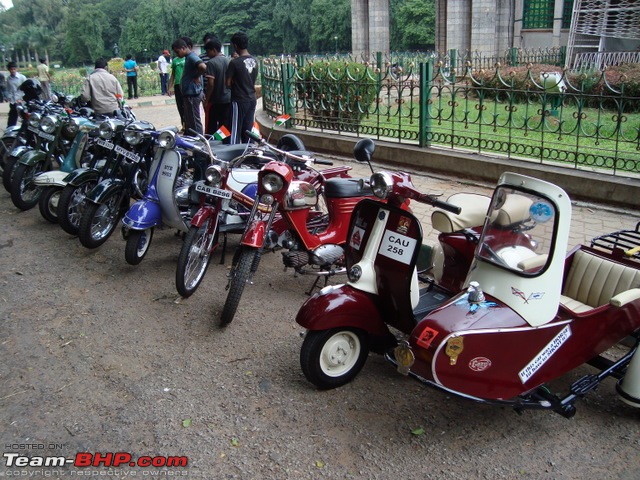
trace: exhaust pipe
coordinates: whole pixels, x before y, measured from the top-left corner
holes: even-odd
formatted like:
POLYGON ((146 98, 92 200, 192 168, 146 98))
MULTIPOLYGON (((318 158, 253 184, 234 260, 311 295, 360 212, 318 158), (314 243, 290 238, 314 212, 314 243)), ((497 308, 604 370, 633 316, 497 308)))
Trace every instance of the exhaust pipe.
POLYGON ((637 349, 628 366, 624 377, 617 382, 616 387, 617 392, 622 401, 633 407, 640 408, 640 357, 637 349))

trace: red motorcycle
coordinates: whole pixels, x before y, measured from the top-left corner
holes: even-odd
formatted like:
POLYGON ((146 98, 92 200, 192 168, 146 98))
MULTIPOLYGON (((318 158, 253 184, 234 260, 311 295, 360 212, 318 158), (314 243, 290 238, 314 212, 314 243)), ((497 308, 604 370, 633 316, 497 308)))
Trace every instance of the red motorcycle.
MULTIPOLYGON (((575 412, 575 401, 594 389, 608 376, 618 378, 618 392, 626 403, 640 408, 640 359, 634 356, 640 341, 640 263, 625 256, 615 244, 607 251, 582 245, 566 255, 572 206, 566 193, 557 186, 523 175, 504 173, 494 192, 462 293, 449 297, 434 284, 420 285, 416 265, 422 237, 419 219, 389 203, 362 201, 353 212, 346 255, 349 284, 324 289, 306 301, 295 320, 308 329, 299 357, 304 375, 319 388, 333 388, 351 381, 364 365, 369 349, 381 353, 403 373, 442 391, 479 402, 511 406, 517 411, 528 409, 550 409, 570 418, 575 412), (585 363, 598 369, 573 383, 564 397, 552 394, 546 384, 585 363), (617 360, 609 360, 600 354, 628 336, 634 339, 633 346, 617 360), (390 326, 399 332, 399 338, 391 333, 390 326)), ((432 197, 418 192, 404 175, 382 173, 375 174, 370 181, 374 192, 384 198, 402 197, 433 204, 432 197)))
POLYGON ((351 213, 358 202, 372 194, 368 188, 362 188, 358 180, 348 177, 344 166, 318 171, 310 163, 332 165, 329 161, 315 159, 279 149, 254 136, 259 146, 275 153, 285 160, 270 161, 258 173, 258 192, 239 246, 235 253, 227 287, 228 292, 220 321, 222 326, 229 324, 233 319, 245 286, 256 272, 264 250, 284 248, 283 259, 284 266, 293 268, 296 273, 318 275, 317 279, 343 271, 344 246, 351 213))

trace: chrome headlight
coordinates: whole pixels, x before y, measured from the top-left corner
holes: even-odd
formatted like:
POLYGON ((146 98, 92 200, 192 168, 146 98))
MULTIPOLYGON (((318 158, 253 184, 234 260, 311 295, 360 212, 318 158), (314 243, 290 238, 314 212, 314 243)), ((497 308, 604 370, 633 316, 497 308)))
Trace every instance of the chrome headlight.
POLYGON ((102 122, 99 128, 99 133, 100 137, 107 140, 111 139, 114 135, 115 129, 113 124, 109 121, 102 122))
POLYGON ((133 130, 125 129, 124 134, 124 138, 127 143, 134 146, 139 144, 143 142, 144 136, 142 132, 135 130, 133 130))
POLYGON ((30 126, 38 128, 40 124, 41 119, 41 115, 38 113, 32 113, 29 118, 29 124, 30 126))
POLYGON ((70 117, 68 121, 64 127, 66 134, 70 136, 73 136, 78 133, 80 127, 78 119, 74 117, 70 117))
POLYGON ((393 180, 389 174, 385 172, 380 172, 372 175, 370 181, 370 186, 375 196, 382 199, 385 199, 391 191, 393 184, 393 180))
POLYGON ((277 174, 273 173, 267 173, 262 179, 262 185, 265 190, 270 193, 276 193, 283 188, 283 180, 281 176, 277 174))
POLYGON ((175 147, 176 143, 176 134, 171 131, 163 131, 158 137, 157 141, 158 145, 162 148, 171 149, 175 147))
POLYGON ((205 176, 207 183, 213 186, 217 187, 221 185, 222 173, 221 168, 217 165, 209 165, 205 172, 205 176))
POLYGON ((56 129, 59 123, 58 117, 54 115, 48 115, 41 119, 40 127, 45 133, 52 134, 56 129))

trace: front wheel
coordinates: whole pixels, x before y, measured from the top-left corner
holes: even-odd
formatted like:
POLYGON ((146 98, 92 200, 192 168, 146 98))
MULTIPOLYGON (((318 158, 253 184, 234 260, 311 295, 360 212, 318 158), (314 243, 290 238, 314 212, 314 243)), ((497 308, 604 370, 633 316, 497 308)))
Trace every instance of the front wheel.
POLYGON ((105 197, 101 203, 88 202, 79 223, 79 239, 83 246, 87 248, 97 248, 107 241, 109 237, 113 232, 119 220, 120 204, 119 200, 120 192, 115 190, 105 197))
POLYGON ((357 376, 366 361, 369 351, 367 336, 364 331, 354 328, 337 328, 335 329, 318 331, 312 330, 306 333, 300 354, 300 364, 305 377, 319 389, 330 389, 339 387, 348 383, 357 376))
POLYGON ((57 215, 59 224, 64 231, 72 235, 78 235, 79 225, 84 209, 84 200, 88 192, 92 190, 97 183, 97 180, 91 180, 77 185, 68 184, 63 189, 58 204, 58 210, 57 215))
POLYGON ((138 265, 143 259, 148 251, 150 245, 153 237, 153 228, 143 230, 130 230, 127 237, 125 252, 125 260, 131 265, 138 265))
POLYGON ((18 164, 15 168, 11 182, 11 195, 12 201, 16 207, 22 210, 28 210, 37 205, 43 190, 42 187, 35 185, 34 180, 35 175, 43 170, 43 164, 40 162, 34 165, 18 164))
POLYGON ((221 316, 220 321, 220 326, 226 326, 233 320, 241 297, 246 284, 249 280, 251 272, 251 267, 257 252, 254 248, 243 248, 235 265, 230 272, 230 277, 229 290, 221 316))
POLYGON ((194 293, 203 279, 209 265, 211 257, 211 253, 217 233, 217 224, 212 228, 211 224, 216 219, 208 218, 200 228, 192 226, 186 234, 178 260, 176 272, 176 287, 179 294, 183 297, 188 297, 194 293))
POLYGON ((57 211, 62 188, 58 187, 48 187, 44 189, 39 201, 39 210, 44 219, 51 223, 58 223, 58 216, 57 211))
POLYGON ((13 177, 14 171, 17 164, 18 158, 14 156, 9 155, 5 161, 3 173, 2 172, 3 185, 5 189, 8 193, 11 193, 11 181, 13 177))

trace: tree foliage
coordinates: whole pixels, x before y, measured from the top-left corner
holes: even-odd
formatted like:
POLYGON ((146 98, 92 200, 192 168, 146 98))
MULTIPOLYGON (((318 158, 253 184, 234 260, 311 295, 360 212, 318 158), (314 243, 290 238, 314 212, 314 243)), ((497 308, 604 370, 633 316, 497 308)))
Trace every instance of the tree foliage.
MULTIPOLYGON (((114 45, 118 45, 120 55, 132 54, 140 61, 155 58, 179 36, 189 36, 199 45, 206 32, 214 32, 225 43, 238 30, 246 31, 250 39, 249 50, 255 55, 305 53, 348 52, 351 48, 351 0, 237 0, 231 2, 220 0, 73 0, 13 0, 14 7, 7 10, 0 9, 0 45, 5 47, 5 56, 28 62, 37 61, 39 55, 63 64, 91 64, 97 56, 113 57, 114 45)), ((424 49, 433 44, 435 24, 434 0, 390 0, 391 16, 391 50, 424 49)))

